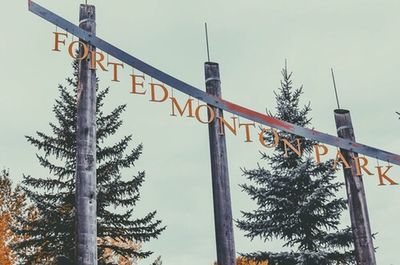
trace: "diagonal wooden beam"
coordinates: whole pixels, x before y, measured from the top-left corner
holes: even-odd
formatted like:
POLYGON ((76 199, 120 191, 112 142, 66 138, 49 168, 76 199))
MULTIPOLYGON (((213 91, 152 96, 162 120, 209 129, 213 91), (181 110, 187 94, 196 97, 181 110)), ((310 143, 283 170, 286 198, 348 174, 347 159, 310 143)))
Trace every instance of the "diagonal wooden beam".
POLYGON ((361 154, 394 164, 400 165, 400 156, 396 154, 365 145, 346 139, 341 138, 312 129, 302 127, 283 121, 274 118, 228 101, 213 96, 170 75, 154 67, 127 53, 93 34, 88 33, 72 23, 34 2, 30 0, 28 2, 30 11, 46 20, 94 46, 100 49, 136 69, 184 93, 211 105, 231 113, 266 126, 298 135, 306 138, 337 147, 353 152, 361 154))

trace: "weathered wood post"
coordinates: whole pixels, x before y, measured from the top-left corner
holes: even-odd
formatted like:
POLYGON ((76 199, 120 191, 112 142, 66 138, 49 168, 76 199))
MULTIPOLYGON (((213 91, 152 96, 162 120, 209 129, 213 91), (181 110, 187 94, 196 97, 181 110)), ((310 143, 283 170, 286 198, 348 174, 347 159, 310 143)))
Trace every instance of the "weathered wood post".
MULTIPOLYGON (((77 162, 76 171, 76 235, 76 265, 97 265, 97 242, 96 199, 96 70, 90 69, 90 55, 86 59, 80 60, 77 109, 77 151, 76 158, 77 162)), ((80 5, 80 27, 94 35, 96 26, 95 21, 95 7, 91 5, 80 5)), ((89 54, 96 49, 92 46, 88 44, 89 50, 89 54)), ((80 56, 84 55, 84 52, 81 45, 80 56)))
MULTIPOLYGON (((362 177, 357 175, 356 169, 357 165, 353 156, 358 158, 358 154, 347 151, 348 150, 341 149, 340 151, 349 163, 352 168, 346 168, 343 166, 350 215, 356 255, 356 260, 358 265, 375 265, 376 263, 369 218, 363 182, 362 177)), ((338 136, 342 138, 349 139, 355 142, 355 137, 349 110, 340 109, 336 109, 334 113, 338 136)))
MULTIPOLYGON (((214 110, 215 116, 214 121, 209 124, 209 138, 211 162, 212 179, 214 214, 216 240, 217 254, 217 261, 218 265, 232 265, 236 264, 236 257, 234 240, 232 216, 231 202, 229 180, 227 155, 225 135, 221 135, 219 126, 218 117, 223 117, 223 110, 209 105, 214 110)), ((206 62, 205 66, 206 92, 216 97, 221 98, 221 86, 219 68, 218 63, 206 62)), ((211 114, 209 110, 209 120, 211 114)))

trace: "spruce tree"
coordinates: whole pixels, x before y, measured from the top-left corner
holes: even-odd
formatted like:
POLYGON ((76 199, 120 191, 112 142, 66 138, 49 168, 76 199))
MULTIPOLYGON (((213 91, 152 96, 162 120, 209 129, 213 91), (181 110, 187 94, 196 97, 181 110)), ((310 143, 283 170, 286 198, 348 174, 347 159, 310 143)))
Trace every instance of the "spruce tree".
MULTIPOLYGON (((56 100, 53 110, 57 123, 50 123, 52 134, 37 132, 35 137, 27 136, 27 141, 38 149, 37 157, 41 166, 49 170, 49 177, 40 177, 24 176, 22 183, 22 189, 38 209, 38 215, 35 220, 19 219, 20 225, 14 229, 26 239, 14 245, 20 257, 24 260, 23 264, 50 264, 61 257, 65 260, 74 261, 75 243, 75 179, 77 107, 78 61, 74 61, 72 65, 74 70, 72 78, 67 78, 67 86, 59 85, 60 98, 56 100), (25 250, 29 249, 37 249, 32 253, 25 250)), ((97 89, 97 141, 96 145, 97 167, 97 214, 98 248, 98 264, 113 264, 113 256, 121 257, 127 259, 139 259, 148 257, 152 252, 141 250, 140 244, 158 237, 165 227, 161 227, 161 221, 156 219, 156 210, 138 219, 133 209, 139 199, 139 190, 143 183, 145 175, 144 171, 139 171, 136 175, 123 178, 121 173, 122 169, 132 169, 142 153, 142 144, 132 148, 128 147, 132 140, 132 135, 124 137, 116 143, 110 144, 107 138, 117 133, 122 124, 121 115, 125 111, 126 105, 120 105, 108 114, 103 112, 104 101, 108 93, 108 89, 97 89)))
MULTIPOLYGON (((256 202, 257 208, 248 212, 242 211, 242 218, 236 223, 249 239, 260 238, 266 241, 277 239, 284 241, 283 246, 288 251, 274 252, 265 250, 244 254, 248 258, 258 260, 268 260, 269 264, 290 265, 301 264, 308 265, 349 264, 353 264, 354 256, 352 249, 352 236, 350 228, 339 229, 341 213, 348 207, 345 199, 337 197, 337 193, 343 185, 336 180, 335 173, 337 169, 331 160, 317 164, 312 153, 315 142, 286 132, 279 132, 280 140, 272 155, 261 152, 261 160, 270 167, 265 167, 259 164, 257 168, 249 170, 243 168, 243 174, 249 181, 245 184, 241 185, 242 189, 256 202), (296 139, 300 139, 302 153, 300 157, 289 149, 286 157, 283 141, 284 137, 297 148, 296 139)), ((282 71, 283 78, 280 89, 275 94, 277 104, 275 115, 267 110, 268 114, 282 120, 304 127, 309 127, 311 120, 309 116, 310 104, 301 107, 299 101, 303 91, 302 87, 294 89, 292 85, 292 73, 288 73, 286 64, 282 71)), ((274 140, 271 134, 265 134, 265 140, 270 143, 274 140)))

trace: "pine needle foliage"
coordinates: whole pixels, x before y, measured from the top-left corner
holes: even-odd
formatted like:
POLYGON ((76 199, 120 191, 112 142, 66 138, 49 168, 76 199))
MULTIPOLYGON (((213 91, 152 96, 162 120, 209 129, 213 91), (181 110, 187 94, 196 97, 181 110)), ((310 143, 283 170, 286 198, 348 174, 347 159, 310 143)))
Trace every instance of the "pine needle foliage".
MULTIPOLYGON (((285 251, 275 252, 264 250, 252 253, 243 254, 247 259, 262 261, 268 260, 271 265, 279 264, 290 265, 300 264, 309 265, 353 264, 354 258, 351 228, 339 229, 341 215, 347 207, 347 200, 337 197, 338 192, 344 184, 338 182, 335 175, 337 168, 334 168, 332 160, 317 164, 312 153, 315 142, 286 132, 279 132, 280 140, 271 155, 261 151, 261 158, 263 166, 259 164, 255 169, 244 169, 243 174, 248 180, 246 184, 241 185, 242 188, 256 204, 256 209, 249 211, 242 211, 242 218, 237 221, 237 226, 244 231, 246 236, 251 239, 260 238, 265 241, 270 241, 276 239, 282 240, 285 251), (286 139, 297 149, 296 139, 300 140, 301 157, 288 148, 286 157, 284 144, 282 139, 286 139)), ((310 127, 311 123, 310 113, 311 109, 310 104, 300 107, 300 99, 304 88, 293 88, 292 75, 285 66, 282 70, 283 79, 280 87, 275 95, 277 105, 275 114, 267 111, 270 116, 304 127, 310 127)), ((265 134, 265 141, 273 144, 273 134, 265 134)))
MULTIPOLYGON (((51 133, 37 132, 35 136, 27 136, 27 141, 38 150, 37 157, 40 165, 49 170, 49 177, 35 177, 25 174, 21 188, 38 209, 38 219, 32 220, 20 219, 20 228, 16 232, 27 237, 15 246, 20 257, 24 260, 25 264, 49 264, 60 257, 73 263, 75 250, 75 178, 77 109, 78 61, 74 61, 73 66, 73 78, 67 78, 67 86, 59 85, 60 96, 53 107, 56 123, 50 123, 51 133), (38 249, 33 253, 24 251, 31 248, 38 249)), ((141 250, 137 245, 158 237, 165 228, 161 226, 161 221, 156 219, 156 211, 152 211, 144 216, 137 218, 134 208, 140 197, 140 188, 144 182, 145 172, 140 171, 128 177, 122 177, 122 170, 131 172, 142 153, 143 148, 141 144, 133 148, 129 147, 133 139, 132 135, 125 136, 115 143, 110 144, 108 138, 116 134, 123 123, 121 117, 126 108, 126 104, 118 106, 109 113, 102 112, 109 89, 97 89, 97 101, 96 105, 97 131, 96 153, 97 159, 97 221, 98 243, 98 265, 113 264, 109 262, 111 255, 121 256, 127 259, 140 259, 148 257, 153 252, 141 250), (117 244, 113 244, 109 242, 124 242, 117 244)))

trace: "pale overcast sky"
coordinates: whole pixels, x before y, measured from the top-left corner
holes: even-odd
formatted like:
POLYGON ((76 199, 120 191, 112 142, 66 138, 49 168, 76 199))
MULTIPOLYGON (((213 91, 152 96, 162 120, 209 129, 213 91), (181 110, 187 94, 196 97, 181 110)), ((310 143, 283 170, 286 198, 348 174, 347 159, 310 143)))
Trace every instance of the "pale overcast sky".
MULTIPOLYGON (((220 64, 223 96, 229 100, 261 112, 275 107, 273 91, 279 87, 281 77, 280 72, 286 57, 296 86, 304 85, 303 103, 312 102, 313 127, 324 132, 335 134, 333 114, 335 103, 329 67, 335 67, 341 105, 351 110, 356 137, 359 142, 400 154, 400 123, 394 111, 400 111, 399 98, 400 39, 398 33, 400 2, 392 0, 385 1, 307 0, 213 0, 191 1, 183 0, 109 1, 89 0, 97 9, 97 35, 152 65, 199 88, 204 89, 203 64, 206 58, 204 22, 209 24, 211 59, 220 64)), ((127 66, 121 73, 121 83, 111 82, 111 73, 100 73, 101 87, 112 87, 105 106, 109 110, 119 104, 128 104, 127 110, 123 116, 124 125, 117 135, 134 134, 135 144, 144 143, 144 153, 137 165, 127 175, 143 169, 147 175, 137 213, 142 214, 156 208, 167 229, 160 238, 143 246, 163 258, 164 264, 183 265, 209 265, 216 260, 207 126, 190 119, 169 116, 170 104, 150 104, 148 96, 129 95, 131 70, 127 66)), ((50 133, 48 122, 54 121, 52 107, 58 95, 57 85, 71 74, 70 59, 65 51, 58 53, 52 51, 54 26, 27 11, 27 1, 4 1, 1 18, 0 71, 1 80, 0 115, 1 132, 0 145, 0 167, 9 168, 15 182, 20 181, 24 172, 36 176, 47 176, 48 172, 39 166, 35 156, 35 149, 26 142, 23 135, 32 135, 38 130, 50 133)), ((400 187, 378 187, 376 175, 364 178, 372 229, 376 233, 377 262, 384 265, 399 264, 398 247, 400 230, 398 226, 400 187)), ((261 147, 258 143, 244 143, 244 137, 228 135, 227 139, 234 219, 240 217, 240 210, 248 210, 255 206, 245 194, 237 186, 245 181, 240 168, 256 168, 261 147)), ((80 1, 38 0, 40 4, 77 24, 80 1)), ((249 241, 242 232, 235 229, 236 251, 280 250, 280 242, 249 241)), ((390 175, 400 183, 400 171, 397 165, 390 175)), ((343 217, 343 225, 349 225, 349 216, 343 217)), ((344 180, 340 171, 337 179, 344 180)), ((141 264, 151 263, 149 259, 141 264)))

